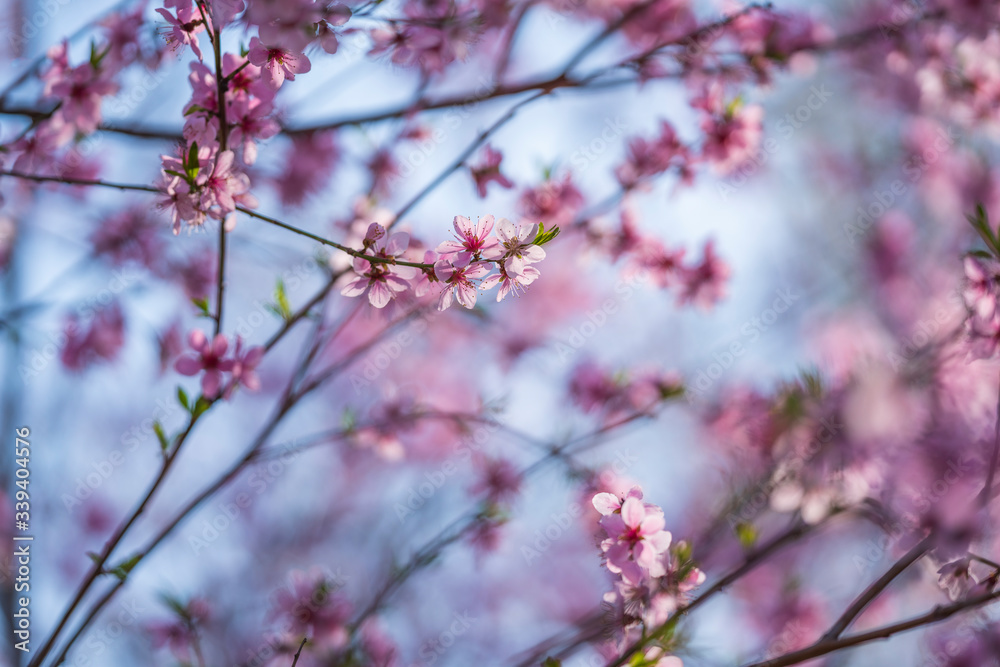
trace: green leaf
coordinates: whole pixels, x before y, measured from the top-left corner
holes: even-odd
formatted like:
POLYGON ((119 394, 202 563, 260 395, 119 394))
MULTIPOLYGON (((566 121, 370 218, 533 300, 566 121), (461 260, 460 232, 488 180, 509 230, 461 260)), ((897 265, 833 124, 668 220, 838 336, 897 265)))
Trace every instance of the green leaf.
POLYGON ((989 222, 988 216, 982 204, 977 202, 975 214, 966 215, 967 220, 977 232, 986 244, 993 256, 1000 259, 1000 240, 992 229, 989 222))
POLYGON ((100 562, 101 560, 101 556, 95 552, 89 551, 85 553, 95 564, 100 562))
POLYGON ((124 581, 128 575, 140 561, 142 557, 142 554, 137 554, 117 565, 109 570, 107 572, 117 577, 120 581, 124 581))
POLYGON ((207 298, 203 298, 201 299, 192 299, 192 303, 200 310, 199 315, 207 317, 213 317, 209 309, 207 298))
POLYGON ((201 112, 209 113, 209 110, 201 106, 196 104, 192 104, 188 109, 184 111, 183 116, 186 117, 193 114, 201 112))
POLYGON ((202 414, 211 406, 211 402, 203 396, 199 396, 192 410, 192 416, 196 418, 202 414))
POLYGON ((291 318, 292 314, 283 281, 279 278, 277 282, 275 291, 276 309, 278 315, 287 321, 291 318))
POLYGON ((743 103, 743 99, 741 95, 739 95, 730 102, 726 107, 725 114, 727 118, 732 118, 738 110, 742 107, 743 103))
POLYGON ((192 142, 186 159, 184 164, 186 172, 190 181, 194 181, 197 177, 200 169, 200 162, 198 156, 199 150, 197 142, 192 142))
POLYGON ((169 449, 169 440, 166 435, 162 426, 158 420, 153 422, 153 429, 159 441, 162 450, 165 452, 169 449))
POLYGON ((551 657, 547 657, 542 664, 542 667, 561 667, 562 664, 561 661, 551 657))
POLYGON ((89 60, 92 67, 95 71, 98 69, 102 60, 108 51, 99 52, 95 41, 91 41, 90 55, 89 60))
POLYGON ((162 602, 179 616, 184 619, 189 619, 189 614, 185 604, 175 597, 166 593, 161 593, 159 596, 162 602))
POLYGON ((357 424, 357 419, 356 415, 350 407, 344 409, 341 419, 341 425, 343 430, 347 432, 352 432, 355 428, 357 424))
POLYGON ((560 232, 560 228, 557 226, 549 230, 545 230, 544 223, 539 223, 539 229, 533 242, 535 244, 541 246, 553 240, 560 232))
POLYGON ((183 388, 178 385, 177 393, 178 399, 180 403, 186 410, 190 411, 189 398, 187 394, 183 388))
POLYGON ((741 522, 735 526, 735 532, 742 546, 747 549, 752 548, 756 542, 758 536, 756 528, 752 524, 745 522, 741 522))

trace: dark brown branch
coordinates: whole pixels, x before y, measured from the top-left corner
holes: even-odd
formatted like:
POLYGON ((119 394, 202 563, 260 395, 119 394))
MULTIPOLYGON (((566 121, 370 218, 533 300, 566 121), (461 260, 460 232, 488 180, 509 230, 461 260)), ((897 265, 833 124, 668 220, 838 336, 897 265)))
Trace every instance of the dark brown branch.
POLYGON ((744 667, 787 667, 846 648, 890 637, 897 634, 945 620, 955 615, 990 603, 1000 598, 1000 591, 994 591, 948 605, 939 605, 924 615, 863 633, 834 640, 821 640, 810 646, 770 660, 749 664, 744 667))

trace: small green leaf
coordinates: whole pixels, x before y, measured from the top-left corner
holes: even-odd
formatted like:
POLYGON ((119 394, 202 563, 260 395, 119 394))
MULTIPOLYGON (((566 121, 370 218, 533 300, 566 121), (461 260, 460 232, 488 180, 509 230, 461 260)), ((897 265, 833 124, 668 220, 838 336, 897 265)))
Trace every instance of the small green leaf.
POLYGON ((209 110, 201 106, 196 104, 192 104, 186 111, 185 109, 183 116, 187 117, 188 116, 197 113, 202 112, 209 113, 209 110))
POLYGON ((542 667, 561 667, 562 664, 561 661, 551 657, 547 657, 542 664, 542 667))
POLYGON ((169 441, 160 422, 158 420, 153 422, 153 429, 159 441, 162 450, 166 452, 169 448, 169 441))
POLYGON ((95 564, 100 562, 101 560, 101 556, 95 552, 89 551, 85 553, 95 564))
POLYGON ((190 411, 189 398, 186 392, 182 387, 178 386, 177 395, 179 402, 186 410, 190 411))
POLYGON ((202 298, 200 299, 192 299, 192 303, 199 309, 199 316, 212 317, 211 313, 209 310, 208 302, 206 298, 202 298))
POLYGON ((279 278, 277 282, 275 291, 276 309, 279 316, 286 321, 290 319, 292 315, 283 280, 279 278))
POLYGON ((994 257, 1000 258, 1000 240, 992 229, 989 222, 988 216, 982 204, 978 202, 974 215, 966 215, 968 221, 977 232, 986 244, 994 257))
POLYGON ((179 616, 184 619, 189 619, 189 614, 185 604, 175 597, 166 593, 161 593, 160 598, 162 602, 179 616))
POLYGON ((200 169, 200 162, 198 156, 199 150, 197 142, 192 142, 186 159, 184 164, 185 170, 190 181, 194 181, 197 177, 200 169))
POLYGON ((211 405, 211 402, 203 396, 199 396, 191 412, 193 417, 197 417, 204 413, 211 405))
POLYGON ((734 98, 727 106, 725 112, 726 118, 732 118, 736 113, 743 105, 743 99, 741 95, 734 98))
POLYGON ((560 232, 560 228, 557 226, 549 230, 544 230, 544 223, 540 223, 538 232, 533 242, 535 244, 540 246, 552 241, 560 232))
POLYGON ((140 561, 142 557, 142 554, 137 554, 117 565, 109 570, 107 572, 117 577, 120 581, 124 581, 128 575, 140 561))
POLYGON ((101 62, 108 51, 99 52, 95 41, 91 41, 90 55, 89 60, 92 67, 95 71, 99 68, 101 62))
POLYGON ((347 432, 353 431, 357 424, 357 418, 353 410, 349 407, 344 409, 341 420, 342 429, 347 432))
POLYGON ((747 549, 752 548, 756 542, 758 536, 756 528, 752 524, 745 522, 740 522, 735 528, 736 534, 742 546, 747 549))

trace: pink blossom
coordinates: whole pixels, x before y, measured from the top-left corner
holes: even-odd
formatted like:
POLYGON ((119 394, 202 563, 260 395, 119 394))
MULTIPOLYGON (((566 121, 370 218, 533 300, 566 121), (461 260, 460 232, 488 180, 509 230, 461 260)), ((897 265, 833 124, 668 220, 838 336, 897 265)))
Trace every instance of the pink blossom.
POLYGON ((133 262, 157 272, 164 264, 164 249, 157 233, 160 223, 150 217, 148 209, 135 206, 125 209, 102 221, 89 238, 96 256, 105 256, 117 265, 133 262))
POLYGON ((101 120, 101 107, 102 97, 112 94, 117 90, 117 85, 106 78, 103 72, 94 69, 91 63, 87 62, 64 72, 51 86, 51 95, 59 99, 61 104, 56 114, 68 125, 74 127, 81 133, 90 134, 96 130, 101 120))
POLYGON ((489 145, 485 145, 484 150, 483 160, 479 165, 470 167, 470 171, 475 181, 478 194, 481 198, 485 198, 487 194, 487 187, 490 182, 495 182, 502 187, 510 190, 515 184, 500 172, 500 165, 503 157, 500 151, 494 149, 489 145))
POLYGON ((224 358, 228 348, 228 342, 225 336, 220 333, 211 341, 199 330, 194 330, 189 334, 188 341, 189 346, 196 354, 182 357, 175 364, 175 369, 183 375, 192 376, 202 373, 201 386, 204 397, 211 399, 217 397, 222 387, 223 373, 233 370, 233 360, 224 358))
POLYGON ((336 54, 339 48, 338 33, 332 28, 343 25, 351 16, 351 9, 341 4, 334 4, 329 6, 325 9, 323 19, 316 23, 316 35, 322 49, 329 54, 336 54))
POLYGON ((83 331, 79 320, 75 313, 68 319, 65 329, 66 342, 61 353, 61 360, 64 366, 70 370, 79 371, 101 360, 110 361, 116 359, 124 343, 124 316, 117 300, 109 306, 98 310, 94 316, 87 331, 83 331))
POLYGON ((410 286, 408 281, 416 275, 416 270, 412 267, 394 265, 391 261, 405 253, 409 243, 409 235, 403 232, 388 235, 385 229, 377 223, 372 223, 369 228, 368 236, 371 240, 366 237, 365 249, 373 256, 388 260, 383 262, 371 262, 358 256, 354 259, 353 266, 356 276, 342 288, 341 294, 350 297, 360 296, 367 291, 370 304, 377 308, 383 308, 399 294, 406 291, 410 286))
POLYGON ((434 273, 438 280, 446 285, 439 296, 438 309, 442 311, 451 306, 454 297, 463 306, 470 309, 475 307, 477 296, 477 287, 473 280, 481 279, 489 273, 489 266, 483 262, 470 262, 470 257, 464 253, 460 253, 439 259, 434 265, 434 273))
POLYGON ((502 263, 499 267, 499 273, 495 273, 488 276, 481 282, 481 288, 485 290, 491 289, 499 284, 500 288, 497 295, 497 302, 501 301, 509 294, 518 295, 525 292, 525 288, 532 284, 540 275, 539 271, 533 267, 525 266, 520 274, 508 274, 502 263))
POLYGON ((724 100, 721 85, 712 85, 705 90, 702 96, 695 100, 691 105, 706 112, 701 124, 705 137, 701 155, 721 174, 729 173, 751 158, 758 148, 763 134, 762 126, 763 112, 761 107, 756 105, 744 106, 739 99, 727 104, 724 100))
MULTIPOLYGON (((280 88, 285 80, 294 81, 295 75, 310 72, 311 64, 308 58, 303 54, 292 51, 276 43, 269 41, 265 43, 261 37, 253 37, 250 42, 248 58, 251 63, 263 69, 265 73, 265 79, 272 89, 276 90, 280 88)), ((265 32, 262 27, 261 33, 265 32)))
POLYGON ((658 577, 665 575, 666 571, 661 558, 670 546, 671 533, 665 531, 662 511, 645 505, 640 499, 630 495, 624 499, 619 512, 603 516, 601 523, 609 537, 600 544, 606 556, 608 570, 621 575, 625 581, 634 585, 639 584, 645 576, 658 577))
POLYGON ((545 258, 545 251, 539 246, 532 244, 538 232, 538 224, 523 224, 516 225, 505 218, 498 222, 497 229, 503 249, 502 255, 505 273, 514 276, 523 275, 528 265, 539 262, 545 258))
POLYGON ((324 649, 340 649, 348 643, 349 635, 347 626, 351 613, 351 605, 337 589, 338 582, 327 577, 321 570, 315 568, 307 572, 297 570, 290 573, 288 586, 279 590, 275 597, 275 613, 290 625, 289 629, 295 636, 309 636, 312 642, 324 649))
POLYGON ((549 179, 536 188, 525 191, 520 200, 520 205, 526 217, 544 222, 548 227, 565 225, 571 222, 573 218, 581 209, 584 203, 584 198, 572 181, 570 174, 566 174, 561 180, 549 179))
POLYGON ((684 170, 690 158, 686 148, 680 141, 672 125, 665 121, 661 121, 660 136, 651 141, 640 137, 633 138, 629 143, 627 161, 616 169, 616 175, 619 182, 623 187, 629 189, 635 187, 643 180, 661 173, 674 166, 684 170))
POLYGON ((298 206, 305 202, 307 197, 321 191, 328 181, 339 159, 340 152, 334 132, 318 132, 292 135, 291 145, 284 158, 283 162, 274 178, 274 184, 283 203, 290 206, 298 206))
POLYGON ((164 38, 170 50, 175 52, 180 46, 189 45, 198 59, 202 61, 202 57, 197 35, 206 28, 199 10, 188 5, 187 7, 177 7, 176 16, 163 7, 156 10, 168 23, 167 30, 164 34, 164 38))
POLYGON ((446 241, 441 243, 436 250, 443 255, 456 254, 459 260, 467 264, 474 259, 499 259, 503 254, 499 240, 491 235, 494 225, 494 215, 488 215, 478 220, 474 226, 469 218, 462 216, 455 216, 453 224, 457 241, 446 241))
POLYGON ((240 96, 231 104, 229 119, 233 126, 229 138, 232 145, 242 145, 243 151, 243 162, 248 165, 256 163, 257 151, 256 142, 268 139, 277 134, 280 128, 278 124, 271 115, 273 110, 270 102, 247 96, 240 96))
POLYGON ((252 392, 259 391, 261 384, 256 369, 263 357, 265 349, 260 346, 244 349, 244 340, 237 334, 235 341, 235 347, 232 358, 231 375, 232 380, 225 393, 225 398, 229 398, 238 386, 242 386, 252 392))
POLYGON ((488 458, 479 467, 479 479, 468 489, 471 494, 485 496, 488 502, 496 504, 508 502, 520 492, 522 481, 521 473, 515 465, 508 460, 488 458))
POLYGON ((196 184, 201 188, 200 209, 216 219, 222 219, 235 210, 237 197, 248 192, 250 185, 249 178, 244 174, 234 169, 234 153, 230 149, 219 153, 212 164, 210 173, 203 167, 196 180, 196 184))
POLYGON ((725 296, 726 284, 731 272, 729 266, 715 254, 713 241, 708 241, 705 246, 702 261, 697 265, 684 271, 683 276, 684 285, 679 298, 679 303, 684 304, 691 303, 701 308, 707 309, 711 307, 725 296))
POLYGON ((593 496, 592 503, 595 509, 603 516, 610 516, 614 514, 620 514, 625 499, 630 498, 635 498, 639 500, 643 499, 643 493, 640 486, 633 486, 629 490, 621 499, 614 494, 606 492, 602 492, 593 496))

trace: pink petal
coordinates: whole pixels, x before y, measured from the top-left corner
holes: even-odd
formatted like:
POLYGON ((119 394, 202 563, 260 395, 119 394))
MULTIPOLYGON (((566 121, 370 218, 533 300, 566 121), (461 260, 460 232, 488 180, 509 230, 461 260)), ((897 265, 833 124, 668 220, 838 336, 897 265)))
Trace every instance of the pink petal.
POLYGON ((592 503, 596 510, 603 515, 611 515, 620 508, 621 504, 620 500, 614 495, 610 493, 599 493, 592 498, 592 503))
POLYGON ((476 229, 476 236, 481 239, 488 235, 492 231, 494 224, 494 216, 491 214, 485 216, 479 220, 476 229))
POLYGON ((399 293, 410 289, 410 283, 402 278, 396 275, 390 273, 385 276, 385 283, 387 287, 391 292, 399 293))
POLYGON ((377 281, 372 283, 371 288, 368 295, 370 304, 376 308, 382 308, 386 306, 392 298, 392 294, 386 284, 382 282, 377 281))
POLYGON ((224 356, 228 348, 228 341, 225 335, 220 333, 214 339, 212 345, 212 352, 215 356, 220 358, 224 356))
POLYGON ((201 381, 202 392, 206 397, 213 398, 217 396, 221 385, 222 377, 220 372, 215 370, 206 372, 201 381))
POLYGON ((453 300, 453 289, 450 286, 442 291, 439 297, 437 307, 439 311, 443 311, 450 307, 453 300))
POLYGON ((370 282, 369 278, 362 276, 357 276, 343 287, 341 291, 342 295, 350 297, 357 297, 364 293, 370 282))
POLYGON ((470 282, 463 282, 458 284, 457 289, 458 292, 457 297, 460 304, 469 309, 473 309, 476 303, 477 290, 470 282))
POLYGON ((386 247, 386 253, 392 256, 397 256, 403 253, 407 248, 409 244, 409 234, 405 232, 399 232, 391 235, 388 240, 386 247))
POLYGON ((189 346, 196 351, 203 352, 207 350, 208 348, 206 335, 200 330, 192 330, 190 333, 188 338, 189 346))
POLYGON ((193 376, 199 373, 202 369, 202 365, 200 359, 186 356, 178 359, 175 363, 175 369, 184 376, 193 376))
POLYGON ((621 508, 621 514, 624 521, 629 527, 634 528, 638 527, 643 520, 646 514, 645 508, 641 501, 631 497, 626 498, 621 508))
POLYGON ((646 536, 653 535, 663 530, 665 523, 663 516, 658 514, 646 514, 639 526, 640 535, 646 536))
POLYGON ((473 235, 474 231, 473 226, 469 218, 462 216, 456 216, 454 219, 453 225, 458 236, 465 238, 473 235))

